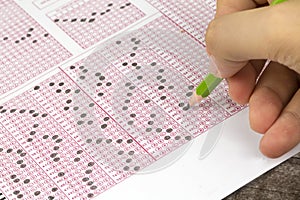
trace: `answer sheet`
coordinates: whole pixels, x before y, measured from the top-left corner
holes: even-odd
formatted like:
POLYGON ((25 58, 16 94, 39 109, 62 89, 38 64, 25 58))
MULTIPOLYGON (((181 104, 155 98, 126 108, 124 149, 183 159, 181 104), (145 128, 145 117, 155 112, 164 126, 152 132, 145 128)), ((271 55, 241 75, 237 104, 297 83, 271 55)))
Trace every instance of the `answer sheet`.
MULTIPOLYGON (((202 1, 116 0, 0 0, 0 62, 1 66, 0 81, 0 199, 114 199, 119 198, 130 199, 158 199, 168 194, 154 187, 152 191, 151 185, 159 184, 160 180, 149 180, 148 176, 155 177, 157 173, 169 174, 168 166, 174 167, 189 155, 197 155, 192 149, 197 142, 203 143, 207 131, 216 131, 216 136, 206 150, 211 150, 222 132, 224 132, 216 150, 232 143, 224 141, 225 131, 217 128, 224 125, 224 121, 233 119, 247 121, 242 117, 248 109, 233 102, 228 96, 226 83, 222 82, 213 94, 196 107, 190 109, 188 101, 195 87, 207 74, 208 60, 205 49, 205 30, 215 11, 215 2, 211 0, 202 1), (141 188, 143 185, 159 196, 143 195, 136 190, 137 182, 141 188), (117 191, 129 191, 130 197, 117 191), (129 182, 137 177, 142 180, 129 182)), ((297 148, 281 159, 263 165, 255 171, 238 180, 233 177, 234 182, 231 186, 215 194, 214 198, 221 198, 297 152, 300 148, 297 148)), ((190 199, 197 199, 197 195, 206 197, 214 187, 220 186, 207 181, 208 186, 203 193, 190 193, 190 199)), ((209 170, 209 166, 220 162, 204 160, 205 170, 209 170)), ((197 177, 208 179, 204 174, 189 171, 197 177)), ((223 158, 226 163, 226 149, 216 156, 223 158)), ((244 162, 243 156, 238 156, 233 163, 244 162)), ((234 171, 234 167, 227 172, 231 175, 234 171)), ((246 127, 240 131, 250 132, 246 127)), ((234 131, 227 126, 226 131, 234 131)), ((257 146, 251 145, 256 152, 257 146)), ((197 166, 201 164, 197 158, 197 166)))

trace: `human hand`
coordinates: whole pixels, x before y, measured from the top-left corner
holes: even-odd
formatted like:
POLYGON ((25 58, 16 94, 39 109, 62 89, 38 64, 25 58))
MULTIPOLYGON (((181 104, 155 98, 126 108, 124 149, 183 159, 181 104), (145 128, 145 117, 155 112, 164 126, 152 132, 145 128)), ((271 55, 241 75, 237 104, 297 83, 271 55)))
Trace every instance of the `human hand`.
POLYGON ((300 141, 300 47, 300 0, 292 0, 273 6, 268 6, 267 0, 218 0, 216 17, 210 24, 206 36, 207 51, 213 61, 217 66, 215 73, 219 76, 227 79, 229 86, 229 92, 232 99, 241 104, 249 103, 249 115, 251 128, 257 132, 265 134, 260 143, 260 149, 263 154, 272 158, 278 157, 295 147, 300 141), (267 58, 272 61, 267 68, 263 71, 264 65, 267 58))

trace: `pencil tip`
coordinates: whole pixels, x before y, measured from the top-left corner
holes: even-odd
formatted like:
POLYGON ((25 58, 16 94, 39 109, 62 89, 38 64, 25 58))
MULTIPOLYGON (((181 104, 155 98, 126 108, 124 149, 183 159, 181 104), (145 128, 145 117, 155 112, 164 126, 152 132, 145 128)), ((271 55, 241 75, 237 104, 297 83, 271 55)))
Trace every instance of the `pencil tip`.
POLYGON ((192 96, 191 97, 189 101, 189 105, 192 107, 197 104, 201 102, 203 98, 202 96, 196 94, 196 91, 194 91, 192 96))

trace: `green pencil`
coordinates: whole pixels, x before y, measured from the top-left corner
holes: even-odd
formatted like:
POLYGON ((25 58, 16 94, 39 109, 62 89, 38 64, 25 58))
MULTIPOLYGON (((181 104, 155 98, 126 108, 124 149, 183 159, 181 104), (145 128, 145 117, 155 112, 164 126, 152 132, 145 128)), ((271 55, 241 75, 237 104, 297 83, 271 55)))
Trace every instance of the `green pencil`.
MULTIPOLYGON (((213 74, 209 73, 205 78, 197 87, 189 101, 190 106, 194 106, 195 104, 200 103, 202 99, 210 95, 210 94, 219 84, 222 80, 222 78, 215 77, 213 74)), ((286 1, 288 0, 273 0, 271 4, 269 5, 275 5, 286 1)))

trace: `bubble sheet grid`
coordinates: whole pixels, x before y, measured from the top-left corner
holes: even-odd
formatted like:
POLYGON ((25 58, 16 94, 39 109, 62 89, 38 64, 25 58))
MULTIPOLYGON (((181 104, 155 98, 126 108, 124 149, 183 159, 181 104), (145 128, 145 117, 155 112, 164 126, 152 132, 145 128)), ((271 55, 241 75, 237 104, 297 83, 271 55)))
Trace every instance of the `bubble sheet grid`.
MULTIPOLYGON (((0 166, 0 175, 1 179, 0 184, 1 188, 10 199, 34 199, 38 198, 43 199, 61 199, 66 199, 66 197, 61 189, 59 189, 55 182, 49 178, 39 166, 35 162, 31 157, 23 148, 0 123, 0 134, 1 138, 0 149, 0 155, 1 159, 0 166)), ((2 197, 0 194, 0 198, 2 197)))
POLYGON ((203 79, 208 72, 206 68, 209 62, 204 48, 175 26, 165 17, 162 17, 155 20, 144 27, 123 37, 116 38, 99 50, 108 61, 114 62, 116 58, 120 57, 126 54, 131 54, 138 50, 145 49, 151 49, 154 51, 170 63, 185 77, 191 81, 195 86, 202 79, 203 79))
POLYGON ((185 143, 185 137, 190 138, 192 137, 185 131, 172 119, 157 105, 155 104, 142 92, 125 76, 117 70, 115 66, 109 63, 99 52, 90 56, 84 63, 86 65, 75 65, 71 66, 65 70, 67 74, 77 82, 79 86, 88 90, 93 98, 108 114, 112 116, 117 123, 126 131, 148 152, 156 159, 158 159, 181 145, 185 143), (177 136, 177 141, 171 140, 170 141, 172 135, 173 139, 177 136), (80 79, 83 75, 86 78, 80 79))
POLYGON ((210 99, 214 101, 219 105, 223 107, 226 111, 230 113, 230 115, 233 115, 247 107, 246 105, 240 105, 233 101, 229 96, 228 86, 225 81, 221 82, 217 89, 211 94, 210 95, 210 99))
MULTIPOLYGON (((181 72, 181 74, 189 80, 195 85, 199 85, 199 80, 203 80, 208 73, 209 60, 205 49, 197 43, 190 39, 188 35, 184 33, 180 34, 180 30, 175 26, 165 17, 162 17, 146 25, 146 29, 142 29, 140 34, 137 33, 139 38, 144 42, 146 46, 149 46, 157 51, 158 54, 171 64, 171 66, 181 72)), ((225 110, 231 114, 234 114, 241 110, 245 108, 245 106, 239 105, 231 100, 228 94, 228 86, 224 80, 213 93, 208 97, 212 100, 223 107, 225 110)))
POLYGON ((85 149, 116 182, 119 182, 135 172, 148 165, 154 161, 150 155, 136 142, 107 114, 77 87, 67 76, 62 73, 60 73, 41 84, 39 90, 35 90, 31 91, 34 97, 43 105, 52 105, 52 106, 45 108, 77 142, 79 144, 85 149))
POLYGON ((48 177, 52 179, 68 198, 73 199, 87 199, 101 193, 110 187, 115 184, 115 183, 85 151, 62 129, 44 109, 40 107, 38 103, 27 92, 20 96, 19 96, 3 105, 0 111, 0 121, 5 127, 22 146, 26 152, 36 163, 36 165, 40 166, 48 177), (86 179, 90 180, 92 184, 86 184, 86 179))
POLYGON ((205 0, 205 3, 211 7, 215 10, 216 10, 217 5, 215 4, 217 4, 216 0, 205 0))
POLYGON ((205 44, 205 34, 208 23, 213 19, 214 15, 214 9, 210 6, 209 6, 203 1, 185 1, 173 0, 169 1, 155 0, 146 0, 150 3, 155 7, 162 13, 173 21, 179 26, 190 34, 194 38, 203 44, 205 44))
POLYGON ((101 1, 95 0, 77 0, 71 2, 55 11, 48 14, 51 20, 53 21, 83 48, 87 48, 94 44, 111 35, 123 29, 132 24, 140 19, 146 15, 135 6, 127 0, 116 0, 112 1, 108 0, 101 1))
POLYGON ((1 67, 0 80, 0 95, 5 93, 21 85, 27 81, 35 77, 48 69, 53 67, 71 56, 71 54, 64 48, 60 44, 23 10, 11 0, 1 1, 0 14, 0 63, 1 67))
POLYGON ((198 135, 202 133, 212 126, 220 122, 229 117, 229 113, 217 104, 213 102, 209 99, 205 100, 199 108, 190 109, 188 102, 192 94, 194 87, 190 81, 181 76, 181 74, 168 63, 160 57, 155 54, 150 50, 142 50, 135 53, 137 54, 133 61, 131 57, 125 57, 123 64, 115 65, 125 74, 129 74, 128 78, 148 96, 163 109, 168 114, 174 118, 180 125, 194 135, 198 135), (128 65, 124 65, 125 61, 129 63, 136 62, 142 67, 138 68, 128 65))
MULTIPOLYGON (((160 17, 142 28, 123 37, 116 38, 111 42, 107 42, 108 44, 103 46, 103 48, 99 49, 102 53, 109 61, 113 62, 117 57, 121 57, 125 55, 130 55, 136 51, 144 49, 151 49, 157 53, 162 58, 169 63, 170 66, 188 80, 195 86, 199 84, 199 81, 203 79, 208 73, 209 60, 205 49, 198 43, 191 39, 189 35, 182 31, 169 20, 165 17, 160 17)), ((219 105, 229 113, 234 114, 245 107, 238 105, 231 100, 227 94, 228 86, 225 81, 206 99, 210 99, 211 103, 216 103, 219 105)))

